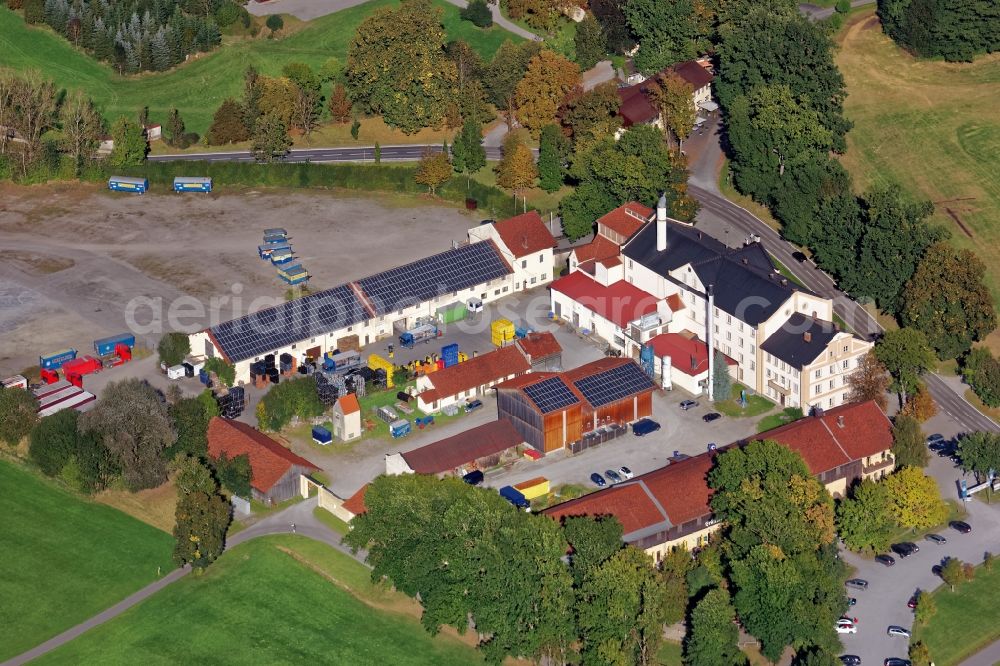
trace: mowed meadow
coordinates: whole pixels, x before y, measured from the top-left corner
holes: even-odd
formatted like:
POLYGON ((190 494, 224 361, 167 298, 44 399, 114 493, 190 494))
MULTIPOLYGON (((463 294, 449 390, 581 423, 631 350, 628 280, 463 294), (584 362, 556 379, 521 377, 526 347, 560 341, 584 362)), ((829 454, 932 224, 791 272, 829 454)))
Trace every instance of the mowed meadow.
MULTIPOLYGON (((211 123, 213 114, 224 99, 241 96, 244 70, 251 65, 266 75, 278 75, 287 62, 303 62, 317 69, 333 56, 345 65, 349 46, 358 25, 377 7, 398 6, 398 0, 372 0, 363 4, 312 20, 286 37, 226 41, 214 51, 199 56, 169 72, 120 76, 109 65, 96 61, 45 26, 27 26, 20 15, 0 5, 0 66, 16 70, 35 69, 65 89, 80 89, 92 97, 109 121, 123 114, 134 117, 141 106, 149 106, 152 122, 165 122, 169 108, 179 108, 189 130, 203 134, 211 123)), ((443 11, 442 20, 448 40, 464 39, 485 58, 490 58, 504 40, 521 41, 518 37, 496 26, 484 31, 459 18, 459 8, 442 0, 432 0, 443 11)))
POLYGON ((895 180, 914 196, 931 200, 935 206, 933 221, 950 229, 954 245, 974 250, 987 266, 987 284, 1000 304, 1000 101, 1000 54, 979 57, 972 63, 952 63, 918 60, 899 48, 884 34, 873 10, 857 15, 840 33, 837 63, 847 83, 846 114, 855 124, 848 136, 848 150, 842 161, 853 175, 857 189, 864 189, 875 183, 895 180))

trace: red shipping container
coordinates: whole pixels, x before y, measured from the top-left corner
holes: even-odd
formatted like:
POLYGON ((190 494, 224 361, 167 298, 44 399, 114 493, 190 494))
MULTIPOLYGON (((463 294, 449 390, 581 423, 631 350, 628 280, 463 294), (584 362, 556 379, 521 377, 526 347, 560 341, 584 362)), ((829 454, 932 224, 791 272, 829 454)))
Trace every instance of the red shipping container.
POLYGON ((437 369, 442 371, 445 367, 445 363, 443 359, 438 359, 436 363, 437 369))

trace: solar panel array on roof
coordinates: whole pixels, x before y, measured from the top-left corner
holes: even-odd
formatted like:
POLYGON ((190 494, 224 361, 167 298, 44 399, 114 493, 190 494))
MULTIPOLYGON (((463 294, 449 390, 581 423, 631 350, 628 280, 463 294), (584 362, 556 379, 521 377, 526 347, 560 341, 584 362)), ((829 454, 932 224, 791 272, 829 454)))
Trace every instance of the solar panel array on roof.
POLYGON ((648 376, 634 363, 627 363, 598 374, 582 378, 574 382, 575 387, 580 391, 592 406, 599 407, 616 401, 646 390, 654 388, 654 384, 648 376))
POLYGON ((553 377, 525 387, 524 391, 543 414, 552 412, 573 404, 577 402, 577 398, 565 384, 560 377, 553 377))
POLYGON ((424 302, 444 294, 461 290, 510 274, 511 270, 500 256, 495 246, 489 242, 479 242, 453 249, 356 281, 380 315, 424 302))
POLYGON ((333 288, 227 322, 211 328, 211 333, 224 353, 234 362, 249 359, 315 336, 328 333, 364 321, 369 315, 348 284, 333 288))

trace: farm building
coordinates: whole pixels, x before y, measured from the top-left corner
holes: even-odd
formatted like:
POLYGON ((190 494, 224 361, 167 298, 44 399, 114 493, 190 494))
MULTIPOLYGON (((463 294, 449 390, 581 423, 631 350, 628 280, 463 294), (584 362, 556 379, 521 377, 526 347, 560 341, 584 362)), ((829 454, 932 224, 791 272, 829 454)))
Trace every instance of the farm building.
POLYGON ((468 243, 414 262, 229 321, 191 335, 190 344, 194 354, 222 358, 236 365, 236 381, 249 382, 249 365, 269 354, 289 353, 301 359, 307 356, 319 358, 328 351, 357 348, 388 337, 436 315, 438 311, 475 298, 487 303, 550 282, 554 268, 552 254, 555 241, 536 213, 470 229, 468 243))
MULTIPOLYGON (((557 505, 544 512, 552 518, 583 515, 613 515, 622 523, 624 530, 623 541, 644 550, 658 561, 673 548, 683 546, 690 550, 704 544, 719 525, 709 506, 711 494, 706 478, 717 452, 746 442, 740 441, 715 451, 682 460, 592 494, 557 505)), ((808 467, 834 496, 843 496, 850 484, 860 478, 877 478, 892 470, 894 463, 890 450, 892 444, 891 423, 874 401, 845 405, 758 435, 752 439, 771 439, 800 453, 808 467)))
POLYGON ((551 333, 534 333, 523 339, 515 340, 514 344, 480 355, 458 364, 418 377, 416 384, 418 408, 427 413, 438 411, 472 397, 485 394, 494 385, 525 373, 531 372, 537 359, 533 354, 541 354, 540 364, 550 364, 561 360, 561 347, 551 333))
POLYGON ((223 453, 229 458, 247 454, 252 470, 251 488, 253 498, 267 505, 281 502, 300 494, 300 476, 309 474, 320 469, 309 461, 295 454, 263 433, 244 423, 213 416, 207 431, 208 454, 217 460, 223 453))
POLYGON ((361 409, 355 393, 348 393, 339 398, 332 408, 333 418, 333 435, 342 441, 350 441, 358 438, 362 435, 361 420, 361 409))
POLYGON ((485 470, 518 457, 518 449, 524 442, 523 438, 510 422, 502 419, 481 425, 411 451, 386 455, 386 474, 391 475, 409 473, 440 475, 469 472, 475 469, 485 470))
POLYGON ((565 448, 576 450, 579 443, 587 439, 587 434, 612 425, 621 425, 652 415, 652 393, 655 387, 651 379, 633 362, 627 359, 604 358, 565 372, 540 372, 515 378, 496 386, 499 417, 510 421, 531 447, 544 454, 565 448))
POLYGON ((518 340, 516 344, 528 358, 532 371, 556 371, 561 369, 562 357, 562 348, 552 333, 537 333, 533 332, 518 340))

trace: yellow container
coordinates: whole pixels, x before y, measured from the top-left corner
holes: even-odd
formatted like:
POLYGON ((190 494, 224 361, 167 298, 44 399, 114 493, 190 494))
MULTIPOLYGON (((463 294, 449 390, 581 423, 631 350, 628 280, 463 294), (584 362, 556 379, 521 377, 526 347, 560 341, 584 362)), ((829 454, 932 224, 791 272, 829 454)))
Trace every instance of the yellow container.
POLYGON ((513 487, 523 494, 526 499, 530 500, 547 495, 550 491, 549 482, 547 478, 543 477, 537 477, 517 484, 513 487))
POLYGON ((386 373, 387 381, 387 388, 394 388, 393 373, 395 366, 391 362, 376 354, 371 354, 368 359, 368 367, 373 370, 383 369, 386 373))
POLYGON ((468 355, 464 352, 459 352, 458 358, 459 364, 468 360, 468 355))
POLYGON ((515 327, 513 323, 506 319, 497 319, 492 322, 491 327, 491 338, 493 346, 501 347, 505 343, 514 339, 515 335, 515 327))

